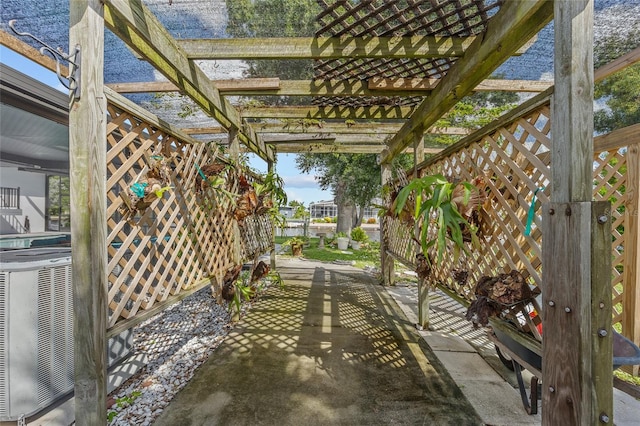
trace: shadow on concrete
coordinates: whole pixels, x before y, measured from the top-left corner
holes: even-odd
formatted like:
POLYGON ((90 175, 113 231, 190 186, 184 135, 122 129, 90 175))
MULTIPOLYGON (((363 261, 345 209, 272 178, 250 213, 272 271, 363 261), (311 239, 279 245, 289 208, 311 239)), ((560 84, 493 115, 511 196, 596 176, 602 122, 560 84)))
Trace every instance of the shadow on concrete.
POLYGON ((194 377, 163 412, 155 425, 276 425, 371 424, 480 425, 482 421, 449 375, 387 293, 363 272, 345 266, 296 261, 281 263, 278 268, 285 282, 285 289, 271 288, 254 306, 206 363, 199 368, 194 377))

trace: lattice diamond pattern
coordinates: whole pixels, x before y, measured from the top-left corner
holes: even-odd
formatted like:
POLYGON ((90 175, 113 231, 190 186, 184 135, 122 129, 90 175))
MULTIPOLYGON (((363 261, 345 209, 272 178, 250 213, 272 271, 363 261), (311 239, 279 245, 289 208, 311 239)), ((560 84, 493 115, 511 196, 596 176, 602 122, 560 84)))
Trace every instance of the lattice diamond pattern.
MULTIPOLYGON (((200 194, 196 189, 197 168, 220 160, 216 145, 200 143, 192 144, 178 140, 114 106, 109 104, 107 175, 108 280, 109 326, 149 309, 198 283, 210 281, 217 291, 225 272, 243 259, 252 259, 268 250, 272 243, 272 223, 268 217, 248 217, 241 230, 233 216, 234 207, 229 199, 219 196, 210 187, 200 194), (169 161, 171 189, 147 208, 131 217, 125 215, 122 193, 139 180, 153 155, 160 155, 169 161), (240 246, 236 248, 235 243, 239 239, 240 246)), ((228 191, 237 192, 237 180, 231 176, 227 181, 228 191)))
MULTIPOLYGON (((329 2, 325 0, 317 0, 322 10, 318 17, 321 28, 317 31, 316 36, 400 36, 423 35, 448 36, 470 36, 484 32, 488 20, 500 7, 502 0, 398 0, 394 1, 370 0, 355 2, 347 0, 329 2)), ((367 79, 374 77, 441 78, 456 60, 452 58, 422 59, 363 59, 337 59, 316 61, 314 66, 316 79, 367 79)), ((344 104, 345 99, 333 98, 321 98, 313 101, 321 105, 329 105, 344 104)), ((383 100, 394 105, 419 103, 422 98, 416 97, 403 100, 383 100)), ((373 99, 374 104, 382 100, 373 99)))
MULTIPOLYGON (((550 158, 551 134, 550 109, 548 103, 500 128, 494 132, 421 170, 420 176, 438 173, 457 179, 469 180, 481 174, 489 177, 487 190, 491 207, 488 212, 491 218, 492 232, 481 238, 481 247, 461 256, 457 263, 452 257, 443 259, 434 270, 435 280, 469 301, 474 300, 473 288, 480 277, 517 269, 527 277, 532 285, 540 286, 542 268, 540 206, 550 200, 550 158), (528 212, 536 191, 535 217, 530 237, 524 235, 528 212), (465 282, 457 282, 453 277, 453 271, 466 270, 469 276, 465 282)), ((594 200, 610 200, 612 204, 612 243, 613 259, 612 278, 614 311, 613 324, 622 322, 624 246, 625 242, 626 164, 625 149, 616 149, 599 153, 594 160, 594 200)), ((411 240, 413 230, 393 218, 384 228, 383 237, 389 251, 408 265, 412 265, 418 249, 417 244, 411 240)), ((406 180, 398 186, 407 184, 406 180)))

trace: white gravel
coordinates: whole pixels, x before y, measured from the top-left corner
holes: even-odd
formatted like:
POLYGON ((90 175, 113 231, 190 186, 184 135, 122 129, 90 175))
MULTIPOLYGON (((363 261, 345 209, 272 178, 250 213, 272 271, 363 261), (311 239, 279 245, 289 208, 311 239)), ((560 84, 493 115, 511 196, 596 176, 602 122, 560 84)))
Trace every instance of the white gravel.
MULTIPOLYGON (((108 401, 109 425, 149 425, 158 417, 180 389, 184 387, 193 376, 197 367, 206 361, 223 340, 233 326, 228 307, 216 304, 209 288, 205 287, 134 328, 134 346, 136 355, 145 354, 148 358, 148 364, 111 394, 108 401)), ((243 312, 251 306, 246 302, 243 306, 243 312)))

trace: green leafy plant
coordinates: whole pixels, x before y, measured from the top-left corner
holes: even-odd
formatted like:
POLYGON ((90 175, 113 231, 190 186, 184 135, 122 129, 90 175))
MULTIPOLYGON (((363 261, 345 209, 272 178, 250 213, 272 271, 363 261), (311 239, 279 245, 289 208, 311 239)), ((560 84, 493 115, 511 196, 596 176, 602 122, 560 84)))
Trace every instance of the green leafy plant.
POLYGON ((300 237, 292 237, 284 242, 283 245, 292 247, 291 248, 292 253, 295 257, 302 254, 302 249, 304 245, 306 242, 304 238, 300 237))
POLYGON ((348 235, 344 232, 338 232, 333 236, 336 238, 348 238, 348 235))
POLYGON ((351 234, 351 239, 357 242, 366 242, 369 238, 365 231, 360 227, 356 227, 352 229, 351 234))
POLYGON ((441 261, 446 248, 446 241, 450 240, 454 246, 454 254, 457 259, 461 250, 467 252, 468 250, 464 243, 463 231, 470 234, 472 245, 477 246, 479 242, 476 233, 478 228, 471 224, 460 211, 468 206, 471 198, 479 190, 470 182, 451 183, 444 176, 437 174, 414 179, 408 185, 401 189, 392 204, 391 212, 398 217, 407 205, 415 205, 413 215, 419 225, 419 239, 423 252, 427 253, 430 248, 435 246, 438 261, 441 261), (413 204, 409 203, 410 198, 413 194, 413 204), (435 227, 435 232, 430 232, 435 227))
POLYGON ((234 294, 232 307, 235 308, 235 312, 239 315, 241 314, 241 307, 243 300, 248 301, 255 297, 256 293, 256 289, 249 284, 250 275, 249 271, 243 271, 239 276, 235 283, 236 290, 234 294))
POLYGON ((286 217, 280 211, 280 206, 286 206, 287 202, 287 195, 284 189, 284 181, 275 171, 270 171, 263 177, 262 182, 254 182, 253 186, 260 204, 264 210, 263 212, 269 215, 276 226, 283 229, 286 225, 286 217))
POLYGON ((266 278, 274 285, 277 285, 281 290, 285 288, 284 281, 281 277, 279 272, 275 270, 271 270, 268 274, 266 278))

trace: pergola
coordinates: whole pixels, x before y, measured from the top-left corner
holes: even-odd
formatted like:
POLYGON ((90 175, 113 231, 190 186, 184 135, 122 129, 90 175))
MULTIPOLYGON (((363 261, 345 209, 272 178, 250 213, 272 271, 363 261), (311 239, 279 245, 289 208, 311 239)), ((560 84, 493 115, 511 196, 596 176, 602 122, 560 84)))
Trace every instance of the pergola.
MULTIPOLYGON (((69 46, 81 48, 75 77, 79 90, 71 97, 69 122, 72 198, 73 279, 75 295, 75 401, 77 424, 105 424, 105 344, 107 336, 140 320, 201 285, 219 286, 223 272, 243 258, 236 253, 237 228, 221 214, 215 216, 222 232, 195 213, 191 222, 177 219, 198 209, 187 188, 196 177, 195 166, 221 156, 214 145, 195 140, 193 136, 226 134, 232 158, 243 146, 272 165, 278 153, 297 152, 378 153, 385 183, 391 181, 391 159, 404 152, 414 152, 417 174, 444 171, 467 178, 476 173, 473 164, 493 170, 524 206, 539 185, 547 183, 535 242, 522 237, 518 226, 502 239, 507 247, 478 268, 524 267, 543 290, 546 326, 543 343, 543 424, 600 424, 612 418, 612 344, 610 332, 612 319, 611 272, 611 208, 607 201, 593 201, 594 151, 593 124, 593 81, 639 60, 637 50, 593 76, 593 0, 560 0, 334 1, 319 0, 318 29, 312 37, 253 39, 216 38, 186 39, 173 36, 142 0, 73 0, 69 8, 69 46), (175 163, 173 179, 183 179, 170 201, 180 206, 174 214, 167 203, 156 205, 157 217, 142 230, 129 231, 114 215, 121 203, 113 187, 127 185, 159 149, 175 163), (469 93, 483 90, 543 93, 474 135, 463 129, 434 127, 439 119, 469 93), (211 80, 200 66, 199 60, 253 60, 292 59, 313 60, 314 80, 281 80, 271 76, 253 79, 211 80), (512 56, 525 53, 541 29, 554 20, 554 82, 490 79, 495 70, 512 56), (177 91, 189 97, 216 125, 195 128, 164 121, 127 99, 122 94, 177 91), (167 82, 104 82, 105 28, 109 29, 135 53, 166 78, 167 82), (160 261, 191 281, 161 292, 144 271, 154 267, 149 252, 137 248, 140 239, 151 247, 149 228, 157 231, 155 243, 169 237, 177 253, 160 261), (307 106, 233 106, 231 96, 305 96, 314 100, 307 106), (444 151, 424 146, 423 137, 428 131, 464 135, 462 142, 444 151), (112 273, 118 264, 152 295, 151 301, 134 298, 130 306, 124 298, 139 292, 112 273), (184 265, 175 256, 188 239, 194 238, 194 260, 184 265), (285 126, 276 120, 323 120, 323 127, 285 126), (185 237, 187 230, 203 229, 227 242, 220 247, 212 238, 185 237), (139 258, 135 266, 111 244, 118 238, 139 258), (518 160, 511 150, 516 143, 531 149, 518 160), (474 144, 492 144, 494 154, 481 155, 474 144), (210 261, 202 253, 214 249, 226 260, 210 261), (524 258, 535 252, 535 261, 511 260, 516 252, 524 258), (503 157, 510 171, 489 164, 503 157), (523 183, 521 187, 506 181, 510 172, 523 183), (186 232, 173 232, 166 220, 186 232), (437 154, 424 162, 425 153, 437 154), (502 140, 491 136, 503 131, 502 140)), ((413 252, 388 237, 391 227, 405 236, 391 220, 383 225, 382 262, 386 279, 391 280, 394 258, 411 261, 413 252)), ((51 61, 4 33, 1 42, 53 69, 51 61)), ((627 316, 639 310, 635 274, 625 281, 625 291, 636 296, 624 308, 627 316)), ((255 230, 241 235, 243 240, 264 240, 266 224, 256 222, 255 230)), ((619 149, 620 134, 599 139, 599 148, 619 149)), ((637 185, 637 164, 629 163, 628 186, 637 185)), ((631 319, 628 336, 637 341, 640 335, 639 325, 631 319)), ((637 239, 637 222, 625 223, 627 235, 637 239)), ((251 250, 244 246, 245 259, 270 246, 271 242, 251 250)), ((627 128, 625 146, 637 142, 637 133, 627 128)), ((522 221, 517 210, 505 212, 505 220, 522 221)), ((626 207, 637 214, 639 204, 626 207)), ((625 263, 632 270, 639 265, 625 263)))

